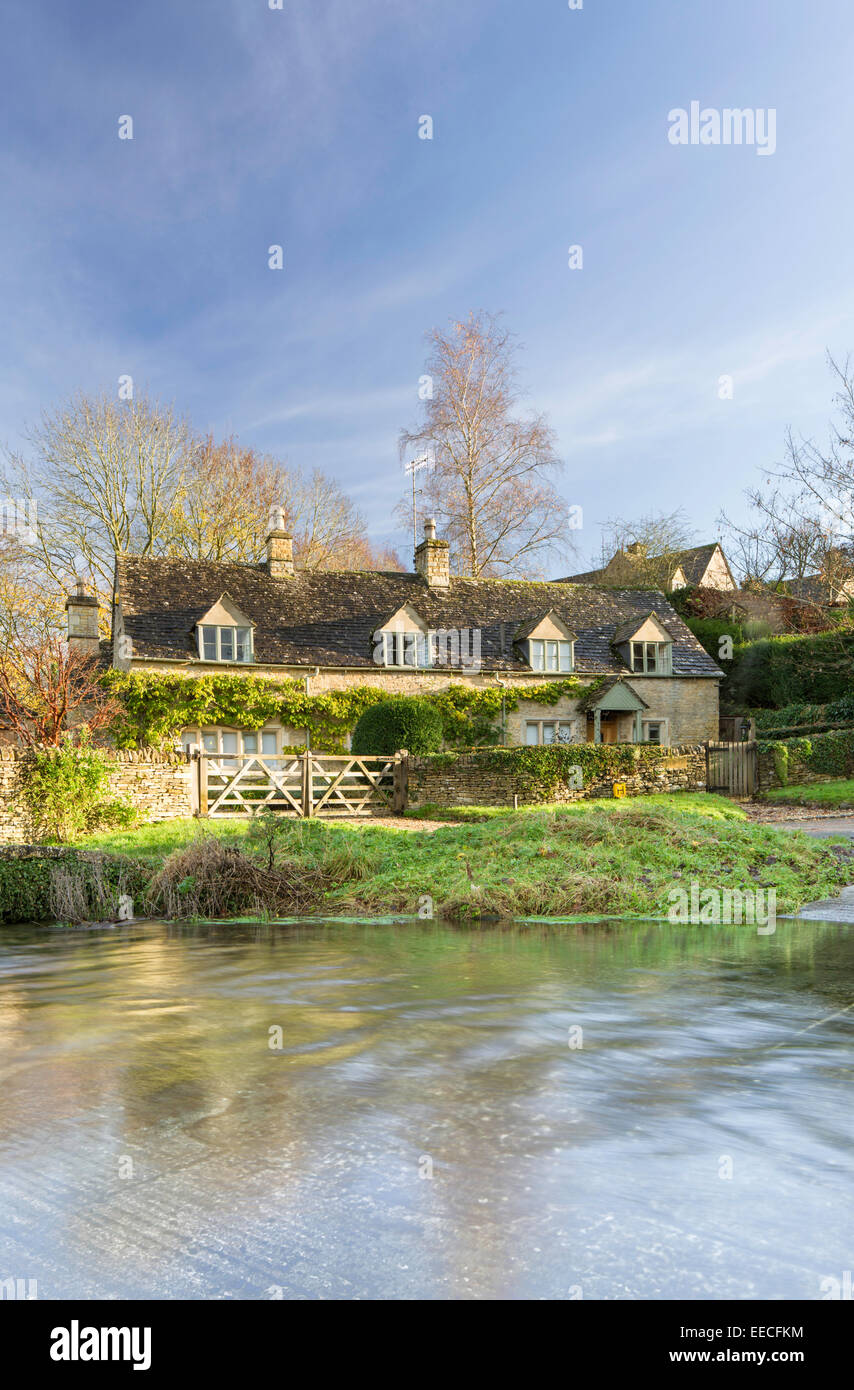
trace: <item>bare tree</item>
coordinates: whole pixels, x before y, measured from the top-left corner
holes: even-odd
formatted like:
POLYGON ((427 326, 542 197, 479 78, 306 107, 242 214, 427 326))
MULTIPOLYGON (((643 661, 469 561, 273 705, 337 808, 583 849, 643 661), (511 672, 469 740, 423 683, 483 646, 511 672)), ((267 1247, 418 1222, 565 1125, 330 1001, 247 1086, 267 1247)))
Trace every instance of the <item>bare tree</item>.
POLYGON ((745 585, 778 585, 787 578, 801 579, 822 570, 826 554, 833 546, 833 532, 826 516, 821 516, 805 495, 793 496, 778 486, 768 490, 748 489, 745 494, 754 516, 742 525, 722 514, 718 521, 728 532, 727 552, 731 563, 745 585))
POLYGON ((16 454, 8 459, 3 482, 8 492, 26 499, 39 513, 32 559, 58 589, 66 590, 75 576, 91 583, 102 598, 112 593, 114 556, 129 553, 148 555, 160 553, 170 530, 178 490, 192 444, 189 427, 172 409, 144 395, 130 401, 119 401, 104 393, 90 397, 81 393, 54 411, 46 411, 27 437, 33 455, 28 461, 16 454))
POLYGON ((41 565, 34 563, 27 547, 13 537, 0 536, 0 650, 11 644, 64 632, 64 596, 45 575, 41 565))
POLYGON ((295 561, 299 567, 310 570, 351 568, 346 562, 348 553, 365 540, 365 523, 350 499, 334 479, 316 469, 308 477, 292 471, 282 499, 288 525, 293 532, 295 561))
POLYGON ((292 489, 292 478, 282 464, 241 445, 233 438, 218 443, 210 435, 196 441, 188 455, 175 491, 173 509, 162 539, 162 549, 171 554, 198 560, 256 562, 262 558, 263 542, 271 510, 292 489))
POLYGON ((828 441, 824 447, 809 439, 796 440, 791 430, 786 434, 786 460, 778 469, 769 471, 783 479, 805 506, 826 522, 838 545, 849 548, 854 542, 854 378, 850 357, 841 365, 828 353, 828 364, 837 386, 834 399, 839 419, 830 422, 828 441))
MULTIPOLYGON (((254 563, 261 559, 272 506, 283 505, 294 536, 296 563, 307 569, 363 567, 372 558, 364 521, 337 482, 317 470, 306 477, 279 461, 229 439, 199 438, 174 410, 142 394, 132 401, 81 393, 54 411, 47 411, 28 435, 29 457, 9 456, 1 483, 9 494, 24 500, 38 518, 32 543, 27 548, 28 583, 44 597, 64 593, 81 578, 98 594, 105 616, 111 611, 115 556, 126 554, 254 563)), ((20 580, 6 586, 6 598, 26 599, 20 580)), ((0 622, 4 596, 0 591, 0 622)))
POLYGON ((791 429, 786 434, 784 459, 778 466, 764 470, 766 486, 749 488, 745 493, 753 515, 745 524, 738 524, 724 514, 719 521, 729 529, 731 558, 744 583, 751 586, 771 585, 798 593, 798 582, 814 576, 821 579, 831 594, 854 576, 854 379, 849 358, 842 366, 828 354, 828 364, 838 386, 833 399, 839 417, 829 425, 828 443, 822 446, 812 439, 797 439, 791 429))
POLYGON ((608 577, 616 583, 636 583, 668 590, 682 552, 694 545, 695 535, 683 510, 679 509, 669 512, 656 512, 631 520, 616 518, 605 523, 602 529, 602 563, 608 570, 608 577))
MULTIPOLYGON (((562 466, 555 453, 555 437, 542 414, 519 415, 521 397, 517 382, 515 341, 494 316, 479 312, 444 333, 434 329, 428 336, 430 351, 425 370, 431 384, 431 395, 424 402, 421 428, 401 433, 401 456, 408 458, 414 452, 430 455, 431 467, 422 477, 423 505, 436 519, 449 542, 452 568, 457 572, 474 576, 526 575, 540 572, 546 554, 570 549, 569 507, 554 489, 550 476, 562 466)), ((408 522, 410 502, 405 497, 397 507, 400 518, 408 522)))

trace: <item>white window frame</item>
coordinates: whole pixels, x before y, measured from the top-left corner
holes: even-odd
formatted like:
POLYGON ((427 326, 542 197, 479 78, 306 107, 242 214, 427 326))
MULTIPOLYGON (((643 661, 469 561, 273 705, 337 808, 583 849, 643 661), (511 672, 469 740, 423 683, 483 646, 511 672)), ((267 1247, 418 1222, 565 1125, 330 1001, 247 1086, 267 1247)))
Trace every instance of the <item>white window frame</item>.
POLYGON ((556 718, 552 719, 525 720, 525 740, 526 746, 551 746, 556 743, 574 743, 579 741, 577 737, 577 718, 556 718), (555 734, 562 730, 567 730, 569 737, 561 739, 554 737, 546 742, 544 732, 547 727, 554 730, 555 734), (530 742, 529 731, 533 729, 537 730, 537 737, 535 742, 530 742))
POLYGON ((530 638, 528 644, 528 654, 529 664, 533 670, 556 675, 572 673, 574 666, 574 642, 566 639, 538 638, 530 638))
POLYGON ((433 666, 434 633, 424 633, 418 630, 408 630, 399 632, 387 631, 383 632, 383 666, 399 669, 417 669, 433 666))
POLYGON ((670 675, 672 671, 672 644, 665 642, 651 642, 647 641, 639 642, 633 640, 630 645, 630 667, 633 674, 662 675, 670 675), (650 648, 654 654, 654 665, 651 669, 649 664, 650 648), (636 665, 636 651, 639 647, 640 651, 641 666, 636 665))
POLYGON ((278 757, 281 755, 283 730, 275 728, 240 729, 230 726, 207 726, 199 725, 182 731, 181 740, 185 748, 197 748, 208 756, 223 760, 232 760, 240 756, 278 757), (237 741, 237 751, 225 753, 223 749, 223 735, 235 736, 237 741), (216 738, 216 750, 210 750, 205 747, 205 736, 216 738), (247 737, 257 740, 257 751, 247 749, 245 743, 247 737), (273 751, 264 752, 264 742, 271 738, 276 742, 273 751))
POLYGON ((254 660, 254 634, 252 626, 243 624, 225 625, 202 623, 198 624, 198 648, 200 660, 207 662, 224 662, 228 664, 251 664, 254 660), (215 631, 215 640, 216 656, 210 656, 205 654, 205 631, 215 631), (222 632, 228 632, 232 634, 231 642, 233 655, 229 657, 222 657, 222 632), (238 641, 237 634, 242 631, 248 633, 248 639, 245 645, 246 654, 242 659, 237 657, 238 641))

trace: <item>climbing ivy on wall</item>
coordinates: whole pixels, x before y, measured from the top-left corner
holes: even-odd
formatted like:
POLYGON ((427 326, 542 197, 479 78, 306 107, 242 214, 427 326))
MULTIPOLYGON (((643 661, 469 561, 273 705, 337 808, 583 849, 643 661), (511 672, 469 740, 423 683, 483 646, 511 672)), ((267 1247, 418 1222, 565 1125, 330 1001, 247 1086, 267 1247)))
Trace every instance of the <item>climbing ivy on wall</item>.
MULTIPOLYGON (((318 694, 307 694, 302 679, 271 680, 258 676, 221 673, 192 677, 184 674, 109 670, 102 679, 106 687, 121 701, 122 711, 113 732, 119 748, 134 748, 173 741, 184 726, 223 725, 253 730, 274 719, 289 727, 308 731, 312 747, 320 751, 338 750, 366 708, 388 697, 390 692, 366 684, 318 694)), ((506 713, 516 709, 524 698, 552 706, 564 697, 579 699, 602 685, 602 678, 589 682, 568 678, 536 685, 480 688, 457 685, 423 694, 442 714, 445 742, 455 747, 470 747, 499 742, 503 698, 506 713)))
POLYGON ((570 780, 573 769, 580 767, 585 788, 616 776, 637 773, 661 763, 673 754, 671 749, 652 744, 616 745, 581 743, 522 747, 505 750, 492 750, 474 755, 487 771, 506 768, 509 760, 517 777, 529 788, 530 794, 551 795, 562 785, 570 780))

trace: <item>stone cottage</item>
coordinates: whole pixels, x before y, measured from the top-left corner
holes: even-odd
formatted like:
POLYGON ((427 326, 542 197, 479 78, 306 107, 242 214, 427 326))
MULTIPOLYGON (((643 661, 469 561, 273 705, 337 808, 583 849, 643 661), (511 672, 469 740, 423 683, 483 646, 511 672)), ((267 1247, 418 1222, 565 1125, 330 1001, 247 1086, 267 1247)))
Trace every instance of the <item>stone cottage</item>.
POLYGON ((660 574, 666 590, 672 592, 686 588, 701 587, 724 591, 735 591, 737 586, 721 546, 717 541, 683 550, 664 557, 649 557, 641 543, 635 542, 616 552, 604 567, 567 577, 559 583, 591 583, 621 586, 636 583, 646 573, 660 574))
MULTIPOLYGON (((437 537, 434 522, 426 522, 413 573, 304 571, 294 567, 293 543, 279 515, 266 539, 266 562, 260 565, 127 557, 118 559, 111 659, 115 668, 196 675, 224 671, 303 680, 309 695, 368 684, 393 693, 424 693, 454 684, 527 690, 517 709, 506 711, 502 738, 508 744, 576 741, 693 744, 717 737, 720 671, 659 591, 572 583, 464 578, 449 574, 449 543, 437 537), (572 677, 587 686, 600 677, 596 690, 562 696, 556 705, 538 701, 538 686, 572 677)), ((271 724, 261 728, 186 728, 182 740, 224 755, 259 752, 272 756, 304 740, 303 732, 271 724)), ((75 644, 98 651, 97 611, 93 600, 79 593, 68 600, 69 636, 75 644)))

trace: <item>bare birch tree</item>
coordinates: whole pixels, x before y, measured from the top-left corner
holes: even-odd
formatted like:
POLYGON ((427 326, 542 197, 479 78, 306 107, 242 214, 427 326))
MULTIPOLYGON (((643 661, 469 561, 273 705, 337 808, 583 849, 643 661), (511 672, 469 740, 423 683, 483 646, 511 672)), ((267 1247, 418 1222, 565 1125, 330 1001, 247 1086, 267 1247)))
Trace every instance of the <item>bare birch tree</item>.
MULTIPOLYGON (((494 315, 477 313, 443 333, 434 329, 428 336, 430 351, 425 370, 432 392, 424 402, 421 428, 401 433, 401 454, 404 459, 428 453, 431 468, 420 475, 423 509, 436 518, 441 533, 450 543, 451 565, 455 572, 479 577, 539 574, 549 552, 567 553, 572 547, 568 506, 555 489, 551 476, 562 466, 555 452, 555 436, 541 413, 520 414, 521 395, 517 382, 515 340, 494 315)), ((401 519, 408 521, 411 503, 405 496, 396 508, 401 519)))

